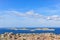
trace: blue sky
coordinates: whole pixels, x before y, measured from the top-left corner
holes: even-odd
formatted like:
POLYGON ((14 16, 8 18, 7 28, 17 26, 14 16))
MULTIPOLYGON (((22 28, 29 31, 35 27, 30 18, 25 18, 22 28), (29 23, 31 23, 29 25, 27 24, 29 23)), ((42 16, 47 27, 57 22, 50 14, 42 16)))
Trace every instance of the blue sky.
POLYGON ((0 27, 60 27, 60 0, 0 0, 0 27))

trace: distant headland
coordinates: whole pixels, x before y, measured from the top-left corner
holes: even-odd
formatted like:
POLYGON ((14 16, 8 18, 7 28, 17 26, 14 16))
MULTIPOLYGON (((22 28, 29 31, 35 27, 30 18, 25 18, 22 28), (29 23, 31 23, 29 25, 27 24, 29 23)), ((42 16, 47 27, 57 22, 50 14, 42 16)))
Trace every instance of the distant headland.
POLYGON ((53 28, 10 28, 10 30, 29 30, 33 31, 38 30, 49 31, 55 31, 55 29, 53 28))

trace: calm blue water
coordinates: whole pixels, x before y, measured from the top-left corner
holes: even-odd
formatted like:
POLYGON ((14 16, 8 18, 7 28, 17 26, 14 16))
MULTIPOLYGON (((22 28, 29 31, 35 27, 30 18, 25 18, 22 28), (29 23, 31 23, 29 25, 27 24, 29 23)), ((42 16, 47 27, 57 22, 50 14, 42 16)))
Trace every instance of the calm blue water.
POLYGON ((42 30, 30 31, 30 30, 34 28, 30 28, 29 30, 12 30, 5 28, 0 28, 0 34, 7 32, 19 33, 53 33, 60 34, 60 28, 55 28, 54 27, 55 31, 42 31, 42 30))

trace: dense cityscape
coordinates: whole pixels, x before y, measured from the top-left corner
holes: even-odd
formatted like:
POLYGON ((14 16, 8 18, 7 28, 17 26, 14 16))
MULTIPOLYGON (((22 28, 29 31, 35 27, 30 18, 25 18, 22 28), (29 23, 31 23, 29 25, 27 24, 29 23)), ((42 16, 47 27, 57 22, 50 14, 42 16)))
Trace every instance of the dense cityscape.
POLYGON ((11 33, 8 33, 0 34, 0 40, 60 40, 60 34, 56 35, 58 34, 50 33, 39 33, 41 34, 35 33, 23 33, 17 34, 19 33, 15 34, 14 35, 11 31, 11 33))
POLYGON ((58 33, 58 28, 54 29, 56 28, 8 28, 10 29, 6 28, 7 29, 3 28, 0 28, 0 32, 1 30, 0 35, 0 40, 60 40, 60 33, 58 33))

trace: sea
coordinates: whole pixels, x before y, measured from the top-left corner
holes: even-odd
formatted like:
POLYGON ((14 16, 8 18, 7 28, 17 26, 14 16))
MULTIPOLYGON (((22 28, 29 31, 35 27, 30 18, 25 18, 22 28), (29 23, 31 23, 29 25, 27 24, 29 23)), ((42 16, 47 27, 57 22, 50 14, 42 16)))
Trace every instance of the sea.
POLYGON ((52 31, 47 31, 49 30, 45 31, 41 30, 29 31, 35 28, 27 28, 30 30, 13 30, 6 28, 0 28, 0 34, 4 34, 6 32, 10 33, 11 32, 15 33, 13 34, 20 33, 51 33, 60 34, 60 28, 53 28, 56 30, 52 31))

